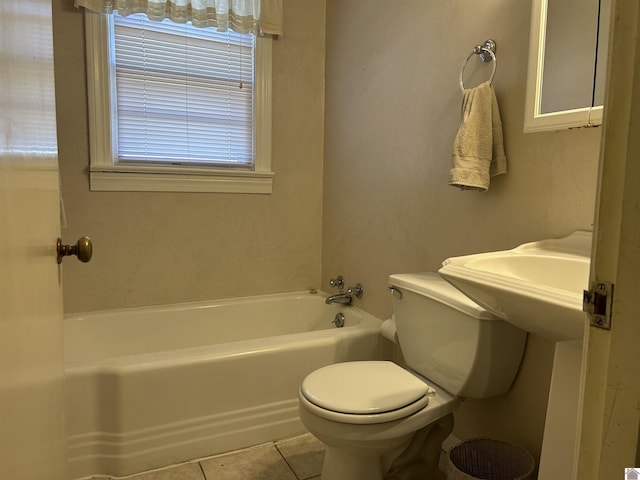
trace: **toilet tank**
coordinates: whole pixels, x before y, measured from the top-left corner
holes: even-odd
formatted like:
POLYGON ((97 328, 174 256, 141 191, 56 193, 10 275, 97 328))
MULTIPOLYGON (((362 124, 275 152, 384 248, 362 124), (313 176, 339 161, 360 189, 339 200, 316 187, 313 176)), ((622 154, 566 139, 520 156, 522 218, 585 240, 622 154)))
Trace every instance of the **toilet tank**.
POLYGON ((523 353, 526 340, 525 332, 499 319, 475 303, 435 273, 398 274, 389 276, 389 285, 402 294, 395 293, 392 298, 398 341, 408 367, 449 392, 457 396, 477 399, 500 395, 508 391, 518 370, 523 353))

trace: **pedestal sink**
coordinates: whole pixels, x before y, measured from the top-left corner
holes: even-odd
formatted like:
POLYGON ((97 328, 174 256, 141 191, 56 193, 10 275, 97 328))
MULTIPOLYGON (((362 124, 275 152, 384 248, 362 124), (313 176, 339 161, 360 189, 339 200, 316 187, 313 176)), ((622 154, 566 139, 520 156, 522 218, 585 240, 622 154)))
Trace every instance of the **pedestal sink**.
POLYGON ((588 288, 592 232, 578 231, 566 237, 524 244, 511 250, 448 258, 438 273, 473 300, 504 320, 522 329, 540 336, 555 343, 555 353, 539 469, 538 480, 575 479, 574 464, 578 413, 580 398, 582 343, 587 316, 582 310, 583 289, 588 288))
POLYGON ((591 232, 578 231, 566 237, 524 244, 511 250, 484 253, 450 258, 444 261, 438 273, 480 305, 506 321, 522 329, 553 341, 582 339, 587 316, 582 310, 583 290, 588 287, 591 245, 591 232))

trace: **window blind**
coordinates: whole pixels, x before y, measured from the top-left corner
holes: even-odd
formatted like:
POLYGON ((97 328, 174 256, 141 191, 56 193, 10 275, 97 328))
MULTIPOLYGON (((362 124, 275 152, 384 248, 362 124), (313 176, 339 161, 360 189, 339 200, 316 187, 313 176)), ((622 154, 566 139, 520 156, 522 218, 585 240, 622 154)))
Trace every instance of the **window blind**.
POLYGON ((218 32, 212 28, 197 28, 189 24, 177 24, 167 20, 160 22, 149 21, 143 13, 125 17, 114 15, 114 54, 117 97, 117 164, 136 164, 252 167, 254 160, 254 34, 238 34, 232 31, 218 32))

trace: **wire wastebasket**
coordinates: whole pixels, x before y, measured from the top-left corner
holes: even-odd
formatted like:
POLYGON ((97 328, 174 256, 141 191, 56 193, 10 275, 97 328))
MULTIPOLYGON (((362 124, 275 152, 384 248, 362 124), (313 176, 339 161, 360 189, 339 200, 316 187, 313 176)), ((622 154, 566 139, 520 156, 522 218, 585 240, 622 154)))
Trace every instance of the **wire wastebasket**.
POLYGON ((450 450, 447 471, 447 480, 533 480, 535 468, 535 461, 530 453, 522 447, 503 441, 485 438, 477 438, 463 442, 450 450))

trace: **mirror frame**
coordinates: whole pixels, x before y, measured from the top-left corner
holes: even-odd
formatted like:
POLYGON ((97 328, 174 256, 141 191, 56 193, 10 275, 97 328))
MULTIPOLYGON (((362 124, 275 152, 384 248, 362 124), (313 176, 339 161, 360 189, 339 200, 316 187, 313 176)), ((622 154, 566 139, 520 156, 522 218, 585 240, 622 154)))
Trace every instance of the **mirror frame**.
POLYGON ((579 127, 587 127, 601 125, 603 116, 603 106, 586 107, 582 108, 546 113, 541 113, 541 102, 544 61, 548 0, 533 0, 529 55, 525 104, 524 133, 543 131, 551 131, 579 127))

